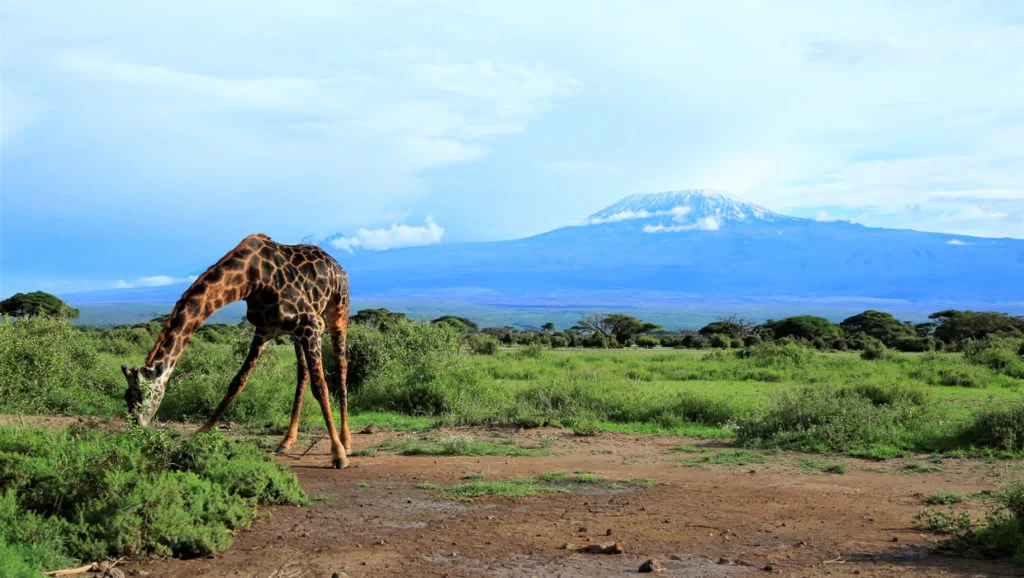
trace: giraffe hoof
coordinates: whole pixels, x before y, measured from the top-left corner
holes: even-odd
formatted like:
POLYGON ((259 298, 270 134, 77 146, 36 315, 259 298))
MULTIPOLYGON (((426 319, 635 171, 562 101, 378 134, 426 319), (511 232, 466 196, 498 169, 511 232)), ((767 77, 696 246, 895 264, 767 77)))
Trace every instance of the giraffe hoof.
POLYGON ((341 458, 337 457, 332 459, 332 469, 342 469, 348 467, 348 463, 346 458, 341 458))

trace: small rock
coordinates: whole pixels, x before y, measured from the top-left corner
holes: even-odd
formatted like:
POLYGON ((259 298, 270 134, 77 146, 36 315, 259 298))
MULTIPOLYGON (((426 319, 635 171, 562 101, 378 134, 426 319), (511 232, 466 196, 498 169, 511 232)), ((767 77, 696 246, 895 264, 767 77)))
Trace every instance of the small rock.
POLYGON ((767 572, 773 572, 775 569, 774 565, 770 564, 767 564, 761 569, 767 572))
POLYGON ((311 533, 308 531, 303 531, 301 534, 302 537, 310 537, 311 533))
POLYGON ((612 534, 612 529, 610 528, 608 528, 605 535, 607 536, 611 536, 612 534))
POLYGON ((343 572, 336 572, 332 573, 331 578, 348 578, 347 574, 343 572))
POLYGON ((729 559, 723 557, 719 559, 717 563, 720 565, 728 565, 731 563, 729 559))
POLYGON ((569 543, 565 543, 559 548, 565 550, 572 549, 573 547, 573 545, 569 543))
POLYGON ((684 558, 678 555, 674 555, 674 554, 669 556, 670 559, 676 561, 682 561, 684 558))
POLYGON ((891 538, 891 541, 895 543, 898 542, 899 542, 899 537, 894 536, 894 537, 891 538))
POLYGON ((639 572, 644 573, 659 573, 665 570, 657 559, 651 559, 641 564, 639 568, 639 572))
POLYGON ((586 527, 582 526, 578 528, 578 532, 585 533, 589 530, 586 527))
POLYGON ((102 574, 103 578, 126 578, 126 574, 122 570, 118 568, 109 568, 102 574))
POLYGON ((751 474, 755 474, 757 473, 756 469, 751 469, 747 472, 751 474))
POLYGON ((358 433, 363 434, 372 434, 376 433, 377 429, 376 428, 373 424, 369 424, 358 432, 358 433))
POLYGON ((604 551, 604 547, 599 544, 589 544, 585 549, 586 552, 594 554, 599 554, 604 551))
POLYGON ((380 546, 385 545, 385 543, 386 543, 384 539, 378 539, 372 544, 380 546))

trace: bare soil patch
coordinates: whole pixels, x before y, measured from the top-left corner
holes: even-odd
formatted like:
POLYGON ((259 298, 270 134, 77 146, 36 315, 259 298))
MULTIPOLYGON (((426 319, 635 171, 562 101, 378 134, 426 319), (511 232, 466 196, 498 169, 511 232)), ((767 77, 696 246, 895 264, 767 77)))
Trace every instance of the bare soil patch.
MULTIPOLYGON (((354 450, 415 436, 472 435, 476 441, 512 441, 521 446, 544 446, 552 455, 523 457, 403 456, 382 450, 371 456, 354 456, 348 469, 330 470, 329 444, 323 440, 309 449, 309 439, 300 440, 289 454, 277 458, 291 465, 313 501, 308 507, 273 507, 251 530, 239 532, 230 550, 206 559, 125 561, 118 567, 158 577, 239 576, 266 578, 352 576, 611 576, 637 573, 646 560, 658 560, 660 576, 835 575, 886 576, 1023 576, 1024 570, 1007 561, 961 559, 933 553, 929 547, 939 538, 915 528, 914 516, 926 507, 923 498, 941 489, 964 494, 998 488, 1017 463, 949 459, 927 468, 904 468, 907 463, 931 464, 922 459, 881 462, 780 453, 761 463, 734 464, 700 463, 685 458, 722 450, 722 443, 671 437, 603 433, 589 438, 554 429, 457 428, 413 434, 386 432, 353 435, 354 450), (490 482, 579 470, 601 479, 601 483, 580 484, 569 493, 548 493, 519 499, 487 498, 469 502, 441 499, 439 489, 466 482, 467 474, 490 482), (801 465, 807 458, 845 465, 845 474, 828 474, 801 465), (654 487, 608 487, 607 482, 639 478, 654 479, 654 487), (589 545, 621 544, 622 554, 586 552, 589 545), (699 452, 672 451, 684 443, 699 452)), ((30 425, 68 423, 60 418, 31 419, 30 425)))

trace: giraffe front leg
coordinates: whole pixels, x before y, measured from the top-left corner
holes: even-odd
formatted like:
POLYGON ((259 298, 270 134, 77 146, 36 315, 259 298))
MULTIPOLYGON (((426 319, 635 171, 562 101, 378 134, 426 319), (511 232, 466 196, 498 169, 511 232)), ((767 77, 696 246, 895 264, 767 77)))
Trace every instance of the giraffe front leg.
POLYGON ((297 386, 294 400, 290 425, 286 435, 278 447, 277 452, 282 453, 288 451, 297 439, 305 391, 309 380, 309 374, 304 353, 300 344, 296 340, 295 345, 297 372, 297 386))
POLYGON ((211 429, 221 417, 235 397, 241 392, 257 363, 268 340, 268 336, 264 330, 257 329, 255 333, 247 356, 241 367, 229 386, 227 393, 210 417, 197 431, 197 433, 205 432, 211 429))

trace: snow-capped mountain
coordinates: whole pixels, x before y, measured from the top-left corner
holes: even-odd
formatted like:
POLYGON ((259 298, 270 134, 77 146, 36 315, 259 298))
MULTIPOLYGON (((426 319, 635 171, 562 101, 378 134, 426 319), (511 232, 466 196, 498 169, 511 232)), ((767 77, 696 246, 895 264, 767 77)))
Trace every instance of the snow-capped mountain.
MULTIPOLYGON (((590 216, 582 223, 522 239, 482 243, 446 243, 390 250, 349 252, 335 243, 321 241, 321 246, 333 253, 349 274, 353 295, 363 299, 394 298, 424 302, 451 299, 497 303, 580 303, 599 295, 614 295, 616 306, 632 306, 656 299, 740 300, 750 303, 815 299, 836 303, 889 301, 943 303, 956 308, 1000 307, 1018 310, 1024 306, 1024 240, 976 238, 914 231, 872 228, 847 222, 823 222, 785 216, 719 191, 693 189, 654 194, 632 195, 590 216)), ((184 287, 167 286, 168 301, 173 302, 184 287)), ((130 301, 133 290, 122 290, 123 299, 130 301)), ((68 302, 88 302, 85 297, 68 302)))
POLYGON ((643 221, 649 232, 694 229, 717 229, 728 223, 757 221, 770 222, 792 219, 741 199, 726 192, 712 189, 687 189, 649 194, 634 194, 587 217, 586 224, 600 224, 627 221, 643 221))

